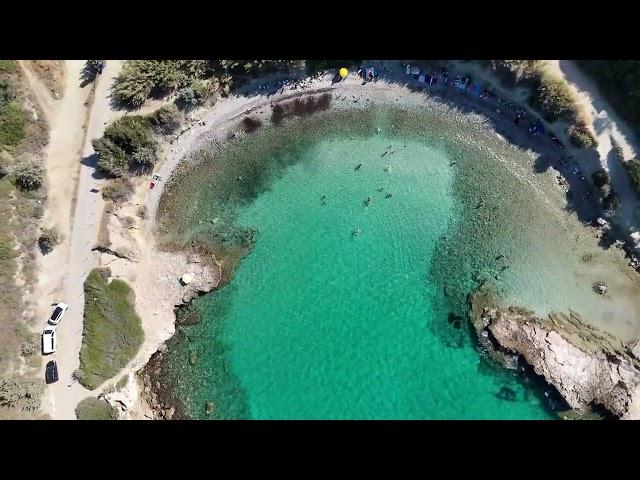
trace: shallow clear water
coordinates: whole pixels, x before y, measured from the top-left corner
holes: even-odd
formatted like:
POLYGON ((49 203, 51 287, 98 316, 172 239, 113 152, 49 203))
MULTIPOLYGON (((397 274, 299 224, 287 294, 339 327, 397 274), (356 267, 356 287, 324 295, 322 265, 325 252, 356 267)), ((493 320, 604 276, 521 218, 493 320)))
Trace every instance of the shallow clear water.
MULTIPOLYGON (((594 296, 590 285, 597 279, 618 280, 621 289, 638 286, 617 271, 617 260, 601 251, 576 220, 560 209, 561 197, 550 174, 535 174, 531 157, 510 147, 479 125, 469 125, 448 112, 381 110, 357 113, 326 114, 252 137, 237 148, 208 159, 176 182, 195 195, 174 197, 166 205, 174 209, 170 226, 186 239, 231 235, 244 227, 257 230, 254 249, 241 261, 230 284, 194 302, 203 317, 201 324, 180 329, 167 354, 172 369, 168 379, 192 416, 200 418, 315 419, 552 419, 548 401, 529 380, 488 363, 477 350, 466 319, 467 295, 486 279, 500 289, 505 301, 534 309, 538 313, 571 308, 605 325, 612 309, 624 310, 628 305, 594 296), (214 402, 215 414, 205 415, 204 404, 214 402), (197 358, 196 366, 189 365, 188 358, 197 358), (583 234, 583 240, 575 241, 576 232, 583 234)), ((627 316, 637 314, 636 300, 627 316)))
MULTIPOLYGON (((450 347, 429 326, 448 317, 441 304, 442 288, 430 278, 429 269, 436 244, 455 214, 451 189, 453 170, 445 153, 417 142, 402 142, 376 135, 362 140, 333 139, 311 146, 300 160, 240 214, 236 223, 258 228, 255 250, 241 263, 231 286, 200 300, 198 307, 208 319, 224 322, 221 341, 225 344, 229 367, 241 386, 250 418, 400 418, 548 418, 538 399, 507 374, 483 373, 479 368, 481 360, 470 340, 461 348, 450 347), (516 402, 506 402, 495 396, 505 384, 517 392, 516 402), (214 319, 222 302, 225 306, 224 319, 214 319), (355 228, 361 229, 358 237, 352 234, 355 228)), ((209 398, 220 380, 214 374, 195 391, 199 406, 209 398)), ((220 352, 193 345, 203 364, 216 364, 220 352)), ((215 332, 203 323, 194 343, 207 342, 215 332)), ((217 395, 217 405, 233 405, 237 398, 222 399, 217 395)), ((239 391, 230 389, 229 396, 236 397, 239 391)))

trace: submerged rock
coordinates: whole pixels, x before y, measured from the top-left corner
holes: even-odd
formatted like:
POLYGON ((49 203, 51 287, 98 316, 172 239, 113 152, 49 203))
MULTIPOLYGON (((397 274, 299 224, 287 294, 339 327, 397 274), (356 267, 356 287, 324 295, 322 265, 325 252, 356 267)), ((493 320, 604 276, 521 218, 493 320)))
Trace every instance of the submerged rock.
POLYGON ((516 391, 510 388, 511 387, 503 386, 497 394, 496 392, 496 397, 502 400, 509 401, 513 402, 516 401, 516 391))
POLYGON ((594 291, 599 294, 603 295, 607 293, 608 289, 605 283, 603 282, 598 282, 593 285, 593 287, 594 291))

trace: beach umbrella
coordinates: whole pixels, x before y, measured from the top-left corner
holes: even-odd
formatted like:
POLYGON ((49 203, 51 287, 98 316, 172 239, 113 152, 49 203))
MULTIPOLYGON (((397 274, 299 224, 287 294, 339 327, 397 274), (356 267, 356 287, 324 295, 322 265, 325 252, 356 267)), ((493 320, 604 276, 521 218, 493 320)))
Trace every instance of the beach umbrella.
POLYGON ((348 75, 348 70, 344 67, 339 70, 340 77, 343 79, 348 75))

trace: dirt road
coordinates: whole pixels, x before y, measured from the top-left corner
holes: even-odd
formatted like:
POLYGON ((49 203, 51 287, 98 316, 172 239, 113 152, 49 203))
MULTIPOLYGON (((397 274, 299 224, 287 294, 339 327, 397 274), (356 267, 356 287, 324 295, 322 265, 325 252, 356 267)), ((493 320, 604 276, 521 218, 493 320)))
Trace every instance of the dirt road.
POLYGON ((103 73, 96 82, 93 106, 86 105, 91 86, 81 88, 79 73, 85 61, 67 61, 67 83, 64 96, 51 121, 51 139, 47 164, 47 174, 50 181, 50 199, 47 205, 47 217, 51 223, 57 224, 65 237, 65 241, 55 254, 41 258, 41 279, 37 287, 38 311, 43 320, 43 326, 51 309, 50 304, 56 301, 63 301, 70 306, 57 331, 58 341, 57 352, 45 360, 56 359, 59 372, 59 381, 46 389, 42 409, 55 419, 75 419, 74 408, 82 398, 93 394, 72 380, 72 375, 79 365, 79 354, 82 338, 83 307, 84 303, 83 284, 88 272, 97 264, 91 250, 96 240, 103 203, 100 192, 102 181, 96 178, 95 159, 91 141, 101 136, 107 123, 123 113, 111 110, 109 100, 110 88, 121 67, 121 61, 108 61, 103 73), (72 216, 71 211, 74 195, 76 200, 72 216))
POLYGON ((550 60, 549 63, 576 91, 579 101, 590 115, 593 121, 592 125, 598 142, 598 153, 601 165, 609 171, 613 188, 620 198, 621 206, 616 213, 616 220, 623 229, 630 231, 640 226, 640 213, 636 208, 637 198, 633 187, 623 166, 613 150, 612 138, 622 149, 625 160, 635 157, 638 147, 633 131, 615 112, 599 91, 595 83, 576 66, 571 60, 550 60))

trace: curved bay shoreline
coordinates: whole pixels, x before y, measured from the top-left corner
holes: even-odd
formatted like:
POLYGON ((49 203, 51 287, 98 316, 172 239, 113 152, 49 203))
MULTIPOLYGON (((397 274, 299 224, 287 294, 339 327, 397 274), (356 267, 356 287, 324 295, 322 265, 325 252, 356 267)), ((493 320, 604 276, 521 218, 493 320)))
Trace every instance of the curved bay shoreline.
MULTIPOLYGON (((235 138, 232 134, 241 135, 241 120, 250 116, 267 123, 271 114, 271 105, 292 100, 296 98, 331 93, 334 106, 340 101, 350 103, 376 101, 383 97, 385 101, 406 102, 413 105, 429 105, 431 101, 462 113, 478 113, 492 124, 493 128, 514 144, 523 148, 529 148, 546 157, 545 161, 559 171, 565 170, 566 177, 570 177, 559 161, 562 154, 549 139, 531 136, 523 126, 514 126, 511 119, 495 111, 496 106, 488 101, 450 90, 431 92, 414 92, 383 81, 361 86, 358 81, 330 86, 328 78, 314 81, 306 90, 269 97, 245 98, 226 100, 193 121, 190 127, 185 128, 179 137, 166 147, 166 160, 157 172, 165 180, 149 193, 146 202, 150 216, 146 225, 149 230, 156 228, 157 208, 166 183, 177 166, 205 141, 223 142, 235 138)), ((162 385, 161 364, 165 347, 160 347, 145 367, 139 371, 138 377, 144 386, 143 391, 149 404, 155 409, 155 418, 189 418, 182 406, 166 402, 171 399, 170 386, 162 385)), ((595 201, 589 200, 576 202, 570 200, 570 205, 582 221, 598 215, 600 209, 595 201)), ((588 181, 569 179, 573 199, 581 199, 590 188, 588 181)))

